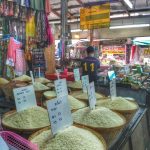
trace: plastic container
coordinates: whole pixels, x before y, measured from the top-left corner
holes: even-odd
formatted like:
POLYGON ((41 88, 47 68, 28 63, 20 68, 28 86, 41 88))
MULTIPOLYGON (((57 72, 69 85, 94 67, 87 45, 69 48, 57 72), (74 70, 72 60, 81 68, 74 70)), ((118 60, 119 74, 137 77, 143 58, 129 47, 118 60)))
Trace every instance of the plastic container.
POLYGON ((38 146, 35 144, 34 144, 18 135, 12 132, 6 131, 2 131, 1 130, 0 135, 4 140, 7 144, 10 149, 11 150, 39 150, 38 146))

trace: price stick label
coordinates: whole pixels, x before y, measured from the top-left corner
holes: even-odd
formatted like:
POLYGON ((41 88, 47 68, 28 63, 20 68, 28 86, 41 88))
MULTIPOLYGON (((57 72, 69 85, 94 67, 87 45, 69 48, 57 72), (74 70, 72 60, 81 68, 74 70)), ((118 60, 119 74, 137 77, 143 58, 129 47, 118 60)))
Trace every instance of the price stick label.
POLYGON ((41 70, 39 66, 38 69, 39 79, 41 76, 41 70))
POLYGON ((75 81, 80 81, 80 73, 79 68, 75 69, 74 69, 73 73, 74 71, 74 74, 75 81))
POLYGON ((55 86, 55 90, 56 90, 57 97, 61 97, 65 95, 68 95, 68 92, 66 79, 61 79, 57 80, 54 82, 55 86))
POLYGON ((33 73, 34 72, 30 71, 30 75, 32 80, 32 84, 34 84, 34 80, 33 73))
POLYGON ((83 92, 86 93, 87 93, 87 89, 89 85, 89 76, 87 75, 83 76, 82 77, 82 84, 83 92))
POLYGON ((117 95, 116 90, 116 79, 112 79, 114 80, 110 81, 110 92, 111 98, 113 101, 113 97, 114 99, 117 95))
POLYGON ((17 112, 27 109, 32 107, 37 106, 35 94, 34 89, 35 88, 31 85, 32 86, 28 86, 14 89, 13 91, 15 99, 15 101, 17 112))
POLYGON ((68 96, 62 96, 64 97, 59 97, 55 99, 48 101, 47 104, 48 111, 51 124, 51 128, 53 135, 57 134, 60 131, 72 125, 73 123, 72 114, 71 116, 71 111, 68 101, 68 96))
POLYGON ((95 88, 94 82, 93 82, 89 84, 88 89, 88 96, 90 109, 95 109, 96 101, 95 88))
POLYGON ((9 150, 9 147, 8 146, 2 137, 0 135, 0 149, 3 150, 9 150))

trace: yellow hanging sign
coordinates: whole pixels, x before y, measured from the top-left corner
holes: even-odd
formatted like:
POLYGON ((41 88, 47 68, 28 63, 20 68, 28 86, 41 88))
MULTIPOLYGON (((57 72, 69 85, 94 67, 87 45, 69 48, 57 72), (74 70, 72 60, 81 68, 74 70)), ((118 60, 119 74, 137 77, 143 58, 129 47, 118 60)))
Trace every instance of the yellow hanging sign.
POLYGON ((106 4, 95 6, 93 6, 89 8, 81 8, 80 11, 80 28, 81 30, 90 29, 88 30, 92 29, 105 28, 110 26, 110 3, 106 3, 106 4))

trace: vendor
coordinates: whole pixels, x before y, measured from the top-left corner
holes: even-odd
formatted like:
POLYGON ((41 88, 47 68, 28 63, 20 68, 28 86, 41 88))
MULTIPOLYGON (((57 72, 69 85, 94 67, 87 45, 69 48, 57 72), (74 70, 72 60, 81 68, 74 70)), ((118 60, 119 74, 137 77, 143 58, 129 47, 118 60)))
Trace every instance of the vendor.
POLYGON ((93 82, 93 80, 96 84, 98 79, 98 74, 97 76, 98 71, 100 68, 100 63, 98 59, 96 58, 95 57, 95 51, 93 47, 91 46, 89 46, 86 51, 87 51, 87 57, 83 59, 81 64, 82 72, 82 76, 87 75, 89 75, 89 82, 93 82))

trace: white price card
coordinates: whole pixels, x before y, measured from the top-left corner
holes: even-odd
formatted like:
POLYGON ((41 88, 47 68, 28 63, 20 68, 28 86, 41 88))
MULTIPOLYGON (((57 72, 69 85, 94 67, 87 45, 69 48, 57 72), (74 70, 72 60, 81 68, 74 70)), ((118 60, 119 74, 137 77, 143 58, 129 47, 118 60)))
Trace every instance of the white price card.
POLYGON ((13 91, 14 93, 15 101, 17 112, 27 109, 32 107, 37 106, 35 94, 34 88, 31 84, 31 86, 28 86, 14 89, 13 91))
POLYGON ((0 135, 0 150, 9 150, 9 147, 8 146, 2 137, 0 135))
POLYGON ((125 65, 124 68, 126 75, 130 73, 130 70, 129 65, 125 65))
POLYGON ((55 83, 55 88, 56 92, 58 98, 59 97, 63 96, 68 95, 68 92, 66 79, 58 79, 60 80, 55 80, 54 85, 55 83))
POLYGON ((91 82, 88 87, 88 96, 90 109, 95 109, 96 101, 95 88, 94 82, 91 82))
POLYGON ((87 89, 89 85, 89 76, 87 75, 83 76, 82 77, 82 84, 83 92, 86 93, 87 93, 87 89))
POLYGON ((73 70, 74 74, 75 81, 80 81, 80 73, 79 68, 77 68, 73 70))
POLYGON ((71 111, 68 101, 68 96, 64 96, 62 97, 61 97, 48 101, 47 104, 48 111, 51 124, 51 128, 53 135, 57 134, 60 131, 72 125, 73 123, 72 114, 71 116, 71 111))
POLYGON ((114 80, 110 81, 110 92, 111 98, 113 101, 113 97, 114 99, 117 95, 116 90, 116 79, 112 79, 114 80))

